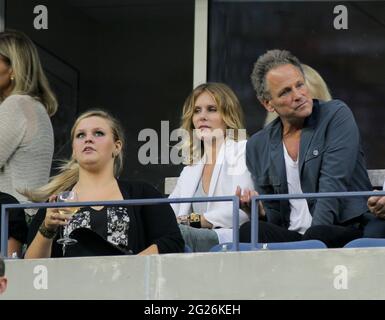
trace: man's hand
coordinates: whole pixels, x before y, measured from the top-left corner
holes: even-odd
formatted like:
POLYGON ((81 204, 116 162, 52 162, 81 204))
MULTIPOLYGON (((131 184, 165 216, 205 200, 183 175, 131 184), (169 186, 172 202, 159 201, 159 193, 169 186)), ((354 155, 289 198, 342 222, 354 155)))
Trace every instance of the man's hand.
MULTIPOLYGON (((251 197, 254 196, 259 196, 258 192, 254 190, 250 190, 246 188, 242 191, 242 189, 238 185, 236 191, 235 195, 239 197, 240 201, 240 208, 244 211, 249 215, 251 214, 251 197)), ((259 200, 258 204, 259 214, 260 218, 265 216, 265 211, 262 203, 259 200)))
POLYGON ((382 197, 378 196, 373 196, 369 198, 367 204, 369 208, 370 211, 377 217, 381 219, 385 219, 385 196, 382 197))

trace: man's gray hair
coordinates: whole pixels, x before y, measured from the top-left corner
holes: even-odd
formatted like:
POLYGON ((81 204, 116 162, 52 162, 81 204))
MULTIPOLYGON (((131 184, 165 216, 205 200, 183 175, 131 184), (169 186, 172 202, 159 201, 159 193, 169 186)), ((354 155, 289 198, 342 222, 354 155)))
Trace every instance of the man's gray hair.
POLYGON ((290 64, 296 67, 304 74, 301 66, 301 62, 293 55, 287 50, 282 50, 276 49, 274 50, 268 50, 265 54, 261 55, 255 63, 253 70, 251 74, 251 80, 254 88, 260 101, 265 101, 271 99, 271 95, 267 87, 266 82, 266 75, 270 70, 275 68, 281 65, 290 64))

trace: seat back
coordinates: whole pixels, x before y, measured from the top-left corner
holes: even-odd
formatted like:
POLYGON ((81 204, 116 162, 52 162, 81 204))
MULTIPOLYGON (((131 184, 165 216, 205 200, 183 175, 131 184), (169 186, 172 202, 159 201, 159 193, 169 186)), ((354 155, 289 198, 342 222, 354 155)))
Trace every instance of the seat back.
POLYGON ((173 191, 177 183, 178 177, 166 177, 165 180, 164 193, 167 195, 171 194, 173 191))
MULTIPOLYGON (((268 243, 258 243, 256 248, 263 250, 288 250, 309 249, 324 249, 328 247, 320 240, 305 240, 303 241, 284 242, 268 243)), ((233 242, 228 242, 230 243, 225 243, 219 244, 211 248, 209 252, 218 252, 231 251, 233 246, 233 242)), ((239 243, 239 251, 252 251, 251 243, 239 243)))
MULTIPOLYGON (((368 170, 367 170, 370 181, 373 187, 377 188, 381 188, 382 187, 385 180, 385 169, 370 169, 368 170)), ((164 191, 167 195, 172 193, 176 185, 178 178, 179 177, 166 177, 165 180, 165 186, 164 191)))
POLYGON ((373 247, 385 247, 385 239, 383 238, 360 238, 351 241, 344 246, 344 248, 354 248, 373 247))
POLYGON ((367 170, 369 178, 371 183, 374 188, 382 188, 383 185, 385 180, 385 169, 370 169, 372 170, 367 170))
POLYGON ((187 245, 185 245, 184 249, 184 253, 192 253, 193 252, 191 248, 187 245))

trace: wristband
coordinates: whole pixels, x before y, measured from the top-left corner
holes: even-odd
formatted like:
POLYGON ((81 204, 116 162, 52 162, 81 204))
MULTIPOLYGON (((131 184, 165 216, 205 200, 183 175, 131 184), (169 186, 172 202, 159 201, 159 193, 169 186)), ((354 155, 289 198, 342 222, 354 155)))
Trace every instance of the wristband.
POLYGON ((51 230, 47 228, 46 227, 44 221, 43 222, 39 228, 39 231, 42 236, 48 239, 53 239, 57 234, 57 230, 51 230))

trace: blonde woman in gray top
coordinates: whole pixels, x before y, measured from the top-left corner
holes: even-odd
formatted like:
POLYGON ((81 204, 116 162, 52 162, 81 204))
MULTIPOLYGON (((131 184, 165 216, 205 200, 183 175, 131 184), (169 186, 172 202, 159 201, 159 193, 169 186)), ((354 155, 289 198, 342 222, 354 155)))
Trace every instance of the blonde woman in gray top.
MULTIPOLYGON (((10 194, 20 201, 26 200, 18 191, 37 188, 47 183, 49 177, 54 148, 53 131, 50 118, 57 110, 57 103, 55 97, 50 88, 41 66, 36 47, 27 36, 20 32, 10 31, 0 32, 0 158, 0 191, 10 194)), ((9 246, 15 245, 10 238, 9 246)))

